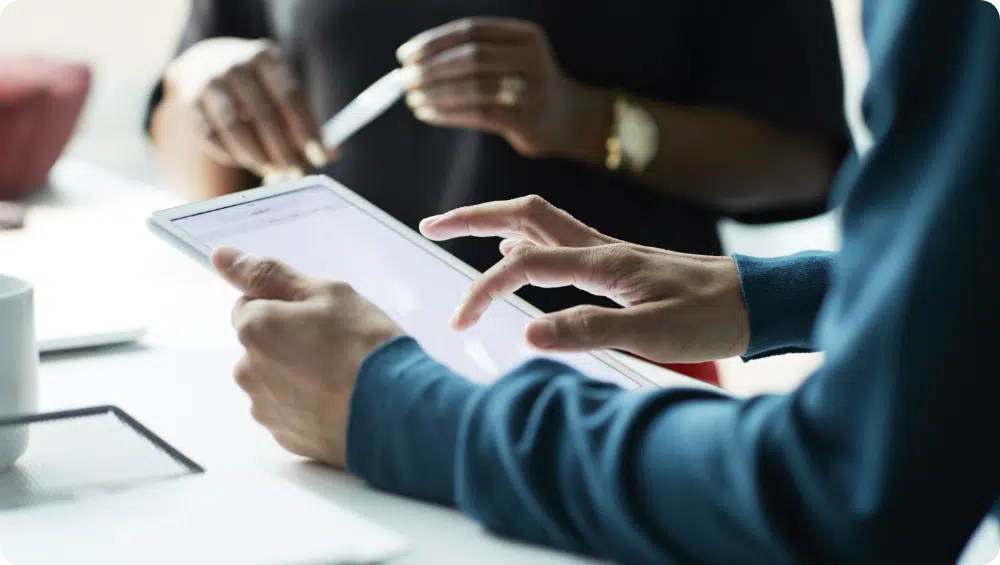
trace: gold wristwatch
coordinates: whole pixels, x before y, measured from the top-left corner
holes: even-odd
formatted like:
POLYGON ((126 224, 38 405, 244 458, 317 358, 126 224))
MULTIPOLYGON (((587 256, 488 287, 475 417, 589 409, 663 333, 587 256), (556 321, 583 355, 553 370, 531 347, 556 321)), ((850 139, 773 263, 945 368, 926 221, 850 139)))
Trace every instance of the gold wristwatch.
POLYGON ((606 166, 613 171, 624 169, 634 174, 641 174, 656 156, 659 144, 657 123, 646 110, 623 95, 616 95, 613 104, 613 120, 612 129, 606 144, 607 151, 606 166))

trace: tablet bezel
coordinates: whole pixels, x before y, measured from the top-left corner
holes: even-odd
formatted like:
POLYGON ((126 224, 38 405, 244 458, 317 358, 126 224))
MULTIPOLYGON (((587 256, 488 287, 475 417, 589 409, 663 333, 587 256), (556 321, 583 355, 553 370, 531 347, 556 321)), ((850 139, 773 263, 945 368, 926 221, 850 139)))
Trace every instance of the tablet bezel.
MULTIPOLYGON (((348 203, 400 235, 410 242, 472 280, 483 274, 446 251, 335 180, 326 176, 314 175, 295 180, 276 183, 195 203, 175 207, 155 212, 148 218, 147 224, 151 231, 166 242, 210 270, 210 255, 212 250, 172 223, 175 220, 219 210, 318 186, 329 189, 348 203)), ((609 351, 594 351, 588 353, 639 385, 637 390, 661 387, 618 360, 609 351)), ((510 296, 506 301, 533 319, 544 313, 516 295, 510 296)))

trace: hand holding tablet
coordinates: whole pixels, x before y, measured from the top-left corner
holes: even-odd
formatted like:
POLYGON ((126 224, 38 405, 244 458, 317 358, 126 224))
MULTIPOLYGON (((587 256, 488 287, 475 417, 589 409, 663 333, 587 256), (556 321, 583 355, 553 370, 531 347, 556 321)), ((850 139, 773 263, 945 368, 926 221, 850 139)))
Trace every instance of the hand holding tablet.
POLYGON ((345 284, 308 277, 275 260, 245 256, 231 248, 220 248, 211 255, 212 264, 224 278, 245 294, 233 310, 233 325, 247 353, 236 366, 236 383, 253 398, 253 411, 258 422, 266 426, 285 449, 298 455, 340 467, 345 465, 345 441, 339 431, 346 428, 354 384, 362 364, 373 349, 405 333, 388 316, 345 284))
MULTIPOLYGON (((384 312, 408 334, 414 336, 431 356, 467 378, 480 382, 490 382, 529 359, 542 355, 524 340, 525 327, 539 312, 515 296, 490 305, 476 326, 462 333, 449 330, 449 319, 479 273, 328 177, 309 177, 155 213, 147 222, 154 232, 207 267, 212 249, 229 246, 253 256, 276 258, 296 271, 315 278, 346 283, 384 312)), ((604 353, 547 353, 543 355, 566 363, 594 378, 634 389, 654 386, 604 353)))

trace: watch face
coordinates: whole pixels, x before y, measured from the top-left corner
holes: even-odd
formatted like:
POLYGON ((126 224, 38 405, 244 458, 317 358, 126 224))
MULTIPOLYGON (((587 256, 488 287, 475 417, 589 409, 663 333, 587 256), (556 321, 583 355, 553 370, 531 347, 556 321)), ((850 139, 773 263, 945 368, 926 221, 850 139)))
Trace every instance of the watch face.
POLYGON ((655 120, 643 109, 632 104, 624 104, 622 110, 618 126, 618 134, 621 141, 622 153, 633 172, 642 172, 654 158, 658 149, 658 132, 655 120))

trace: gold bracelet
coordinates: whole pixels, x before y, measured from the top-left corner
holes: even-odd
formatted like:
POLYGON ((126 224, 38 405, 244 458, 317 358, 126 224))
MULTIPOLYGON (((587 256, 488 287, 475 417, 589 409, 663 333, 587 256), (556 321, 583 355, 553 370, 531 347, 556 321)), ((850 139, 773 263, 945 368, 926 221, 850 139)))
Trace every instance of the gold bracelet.
POLYGON ((607 153, 605 163, 608 170, 617 171, 623 166, 624 158, 622 144, 619 134, 619 124, 621 120, 625 101, 624 97, 620 94, 616 94, 612 104, 612 123, 610 132, 605 144, 607 153))
POLYGON ((612 171, 616 171, 621 167, 622 159, 621 143, 619 138, 615 134, 614 136, 609 137, 606 143, 607 154, 606 161, 606 167, 612 171))

